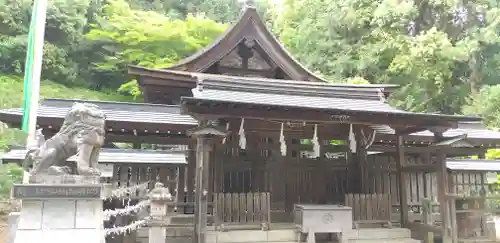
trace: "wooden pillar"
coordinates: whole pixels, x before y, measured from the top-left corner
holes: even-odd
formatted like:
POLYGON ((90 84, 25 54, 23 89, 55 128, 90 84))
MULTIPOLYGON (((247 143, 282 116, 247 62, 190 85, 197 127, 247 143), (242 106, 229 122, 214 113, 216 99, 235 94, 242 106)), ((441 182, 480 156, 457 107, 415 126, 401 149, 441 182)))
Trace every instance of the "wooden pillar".
POLYGON ((215 172, 214 168, 215 160, 215 147, 213 142, 210 142, 208 150, 208 154, 209 158, 207 164, 208 169, 207 169, 206 173, 207 173, 207 194, 207 203, 213 204, 214 181, 214 176, 215 172))
POLYGON ((357 189, 359 193, 364 193, 362 194, 369 193, 367 189, 367 179, 368 179, 366 174, 367 170, 366 163, 367 165, 367 159, 366 142, 363 137, 362 132, 361 132, 363 128, 359 125, 354 127, 356 132, 355 135, 357 143, 356 154, 358 170, 358 180, 359 184, 357 189))
POLYGON ((195 186, 195 234, 193 238, 193 243, 205 243, 205 237, 207 218, 208 194, 208 190, 209 158, 211 146, 211 137, 198 137, 197 140, 196 163, 195 186))
MULTIPOLYGON (((483 172, 480 175, 481 180, 481 184, 482 190, 481 188, 480 194, 482 198, 479 200, 480 206, 479 204, 480 210, 484 210, 481 216, 481 235, 483 236, 487 236, 488 234, 488 229, 485 212, 486 212, 487 208, 486 201, 486 197, 488 193, 489 189, 486 178, 486 174, 487 173, 483 172)), ((478 158, 481 159, 485 159, 485 152, 478 154, 478 158)))
MULTIPOLYGON (((456 203, 455 199, 448 199, 449 204, 450 216, 450 231, 453 243, 458 243, 458 232, 456 216, 456 203)), ((452 173, 447 170, 448 178, 447 184, 449 193, 453 193, 454 192, 454 188, 453 177, 452 173)))
POLYGON ((263 182, 262 184, 264 178, 261 174, 262 172, 261 168, 261 164, 263 160, 263 157, 261 157, 261 152, 258 148, 259 142, 261 139, 258 133, 252 132, 254 133, 247 133, 247 156, 251 164, 251 187, 250 191, 255 192, 259 192, 263 191, 263 182))
POLYGON ((404 149, 404 140, 403 135, 397 135, 397 145, 396 143, 397 148, 396 159, 397 177, 399 182, 398 187, 400 206, 400 222, 402 227, 406 227, 409 218, 408 216, 409 206, 408 208, 407 198, 408 194, 407 193, 408 176, 407 172, 403 172, 402 168, 406 165, 406 161, 404 149))
MULTIPOLYGON (((437 172, 438 190, 438 199, 440 206, 440 211, 442 226, 442 243, 448 243, 451 241, 449 232, 450 228, 450 216, 449 218, 450 211, 449 204, 447 199, 448 189, 448 176, 446 164, 446 154, 442 149, 438 149, 436 155, 436 163, 438 168, 437 172)), ((434 140, 439 141, 443 139, 442 132, 434 132, 434 140)))
POLYGON ((214 155, 214 159, 215 159, 213 164, 214 168, 214 193, 220 193, 222 192, 223 184, 223 164, 224 146, 216 146, 213 151, 214 155))
POLYGON ((214 127, 208 122, 201 126, 187 132, 192 137, 196 138, 197 142, 196 155, 195 182, 195 199, 194 222, 194 231, 193 243, 206 243, 206 237, 207 213, 209 190, 210 157, 210 153, 213 148, 213 141, 215 137, 225 136, 227 133, 214 127))
POLYGON ((357 125, 353 125, 354 135, 355 133, 356 147, 356 153, 348 152, 348 162, 349 164, 347 174, 348 172, 348 192, 356 194, 362 193, 362 178, 361 170, 362 154, 364 150, 361 145, 361 131, 357 125))
POLYGON ((281 156, 279 142, 275 142, 276 146, 272 153, 273 158, 267 165, 267 171, 269 171, 269 178, 270 178, 268 187, 271 193, 271 211, 284 211, 286 208, 286 186, 285 188, 286 180, 286 171, 287 169, 284 165, 286 160, 284 156, 281 156))
POLYGON ((186 181, 186 166, 184 165, 180 165, 177 170, 177 191, 176 196, 177 212, 184 213, 185 213, 184 206, 185 193, 186 181))
POLYGON ((187 185, 186 186, 187 190, 186 201, 189 205, 193 205, 191 204, 194 203, 194 185, 195 179, 194 181, 195 176, 196 162, 196 152, 195 147, 191 144, 190 146, 189 144, 188 156, 188 160, 186 180, 187 185))

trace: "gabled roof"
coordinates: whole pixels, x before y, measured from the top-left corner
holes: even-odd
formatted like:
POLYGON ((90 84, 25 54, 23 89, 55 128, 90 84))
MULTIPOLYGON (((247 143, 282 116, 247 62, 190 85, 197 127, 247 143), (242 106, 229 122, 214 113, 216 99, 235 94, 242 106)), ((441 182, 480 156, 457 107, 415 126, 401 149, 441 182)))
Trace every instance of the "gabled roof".
MULTIPOLYGON (((314 81, 327 82, 307 69, 296 60, 292 56, 284 47, 276 37, 270 32, 254 7, 248 6, 244 9, 238 21, 223 34, 215 42, 196 53, 182 60, 177 64, 167 69, 194 72, 204 72, 214 64, 230 53, 243 41, 255 41, 258 46, 267 54, 277 67, 281 68, 283 72, 287 74, 293 80, 314 81)), ((133 66, 129 68, 129 74, 136 74, 140 75, 141 70, 133 66)))

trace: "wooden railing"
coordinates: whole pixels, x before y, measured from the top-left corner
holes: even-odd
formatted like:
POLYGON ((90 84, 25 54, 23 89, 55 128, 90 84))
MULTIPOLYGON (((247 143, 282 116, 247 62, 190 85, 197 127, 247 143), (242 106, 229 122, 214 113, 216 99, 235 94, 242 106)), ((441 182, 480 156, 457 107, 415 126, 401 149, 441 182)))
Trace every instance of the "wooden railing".
POLYGON ((220 225, 234 223, 266 224, 270 223, 270 192, 257 192, 255 193, 214 193, 214 210, 215 222, 220 225))
POLYGON ((385 224, 389 227, 392 227, 391 220, 391 199, 389 194, 345 194, 345 204, 352 208, 354 226, 358 228, 360 224, 385 224))

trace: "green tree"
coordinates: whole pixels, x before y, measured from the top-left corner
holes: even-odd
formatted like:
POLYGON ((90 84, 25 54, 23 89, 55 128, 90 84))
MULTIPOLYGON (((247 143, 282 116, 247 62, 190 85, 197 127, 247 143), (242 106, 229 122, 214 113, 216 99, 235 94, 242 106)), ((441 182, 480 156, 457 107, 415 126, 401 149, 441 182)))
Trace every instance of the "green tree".
POLYGON ((482 117, 487 125, 492 128, 500 128, 500 85, 496 85, 492 86, 483 86, 479 93, 471 96, 471 103, 463 107, 464 114, 476 115, 482 117))
POLYGON ((497 1, 463 1, 407 0, 403 1, 389 0, 370 1, 366 0, 291 0, 285 2, 284 11, 279 15, 274 27, 287 47, 306 65, 331 80, 344 80, 351 77, 360 76, 372 83, 388 83, 401 84, 404 88, 392 98, 395 104, 407 110, 449 113, 457 113, 461 111, 461 106, 466 103, 469 93, 476 93, 482 85, 498 82, 498 54, 499 46, 498 39, 499 10, 497 1))
POLYGON ((0 165, 0 198, 3 199, 8 199, 10 196, 11 191, 13 184, 22 182, 23 170, 19 165, 15 164, 6 164, 4 165, 0 165))
MULTIPOLYGON (((219 24, 207 18, 189 15, 185 20, 170 18, 156 12, 148 11, 133 10, 127 3, 121 0, 111 0, 104 8, 102 17, 97 25, 86 35, 87 39, 102 46, 104 57, 103 61, 94 63, 99 70, 112 73, 114 79, 128 80, 125 70, 127 65, 132 64, 155 68, 165 68, 177 63, 181 59, 210 44, 226 29, 226 25, 219 24)), ((135 96, 139 96, 139 90, 135 81, 131 81, 122 86, 121 90, 129 92, 135 96)))
MULTIPOLYGON (((70 85, 85 85, 86 73, 80 71, 80 66, 89 66, 87 61, 78 51, 82 45, 83 35, 88 29, 88 25, 94 21, 96 15, 100 10, 99 1, 81 0, 54 0, 49 2, 47 13, 46 29, 44 51, 44 56, 42 68, 42 77, 46 79, 54 80, 60 83, 70 85)), ((27 36, 32 8, 32 1, 24 0, 0 0, 0 72, 14 74, 23 75, 24 61, 26 54, 27 36)))

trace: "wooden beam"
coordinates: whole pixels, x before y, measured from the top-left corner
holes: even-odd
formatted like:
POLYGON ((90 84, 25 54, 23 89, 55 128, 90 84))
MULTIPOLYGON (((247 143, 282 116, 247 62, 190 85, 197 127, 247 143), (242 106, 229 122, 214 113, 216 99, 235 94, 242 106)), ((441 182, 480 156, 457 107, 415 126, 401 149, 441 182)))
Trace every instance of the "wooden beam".
MULTIPOLYGON (((405 140, 407 144, 418 146, 419 145, 426 145, 435 142, 433 136, 434 135, 414 135, 410 134, 405 136, 405 140)), ((499 139, 484 138, 472 137, 468 136, 467 141, 477 146, 479 146, 491 148, 498 147, 498 144, 500 144, 499 139)), ((375 138, 375 142, 381 143, 385 143, 389 144, 393 141, 395 141, 395 134, 386 134, 378 133, 375 138)))
POLYGON ((256 75, 269 78, 273 78, 276 74, 276 70, 274 69, 267 69, 261 70, 255 69, 251 69, 237 68, 233 67, 219 66, 218 68, 218 72, 222 74, 231 74, 242 75, 240 74, 247 75, 256 75))
POLYGON ((397 154, 396 161, 397 175, 399 179, 398 187, 400 203, 400 212, 401 216, 400 221, 402 227, 406 227, 409 217, 408 213, 409 209, 407 199, 407 190, 406 186, 408 183, 408 174, 402 170, 406 163, 404 147, 404 140, 402 135, 397 135, 397 154))
POLYGON ((107 142, 112 142, 135 143, 159 144, 168 145, 188 145, 190 141, 189 137, 178 135, 172 135, 172 136, 157 134, 152 133, 152 134, 137 135, 132 134, 128 134, 122 133, 123 134, 111 133, 107 133, 105 140, 107 142))
MULTIPOLYGON (((457 136, 451 137, 443 138, 439 141, 436 142, 432 144, 432 146, 439 147, 444 147, 442 148, 450 147, 454 144, 459 142, 462 141, 467 138, 467 134, 462 134, 457 136)), ((469 145, 468 147, 470 147, 469 145)))
MULTIPOLYGON (((472 155, 480 153, 486 151, 486 148, 476 148, 478 147, 470 148, 461 148, 448 147, 444 148, 440 148, 441 150, 446 152, 446 154, 455 155, 472 155)), ((418 154, 423 153, 436 152, 439 148, 434 147, 418 146, 405 146, 404 149, 407 154, 418 154)), ((390 144, 387 145, 383 144, 374 144, 368 149, 371 151, 381 152, 388 153, 395 153, 397 150, 397 146, 390 144)))
POLYGON ((177 78, 173 79, 169 79, 154 77, 149 77, 143 76, 138 79, 138 81, 140 86, 149 89, 162 87, 160 88, 163 89, 170 87, 175 88, 184 88, 188 89, 196 87, 196 79, 192 77, 186 77, 181 79, 177 78))
POLYGON ((401 168, 402 172, 434 172, 439 168, 434 164, 418 164, 414 165, 408 165, 404 166, 401 168))
MULTIPOLYGON (((192 128, 196 126, 191 124, 171 124, 158 121, 151 120, 150 122, 142 122, 122 121, 118 121, 106 120, 106 133, 112 133, 116 132, 127 133, 132 133, 134 130, 141 133, 166 134, 174 134, 183 133, 187 130, 192 128)), ((39 116, 37 119, 37 126, 41 127, 45 129, 53 130, 58 131, 63 123, 64 118, 60 117, 59 118, 53 117, 47 117, 39 116)), ((10 116, 1 115, 0 120, 4 121, 9 124, 12 124, 13 127, 20 127, 22 118, 22 116, 18 115, 8 115, 10 116)))
POLYGON ((390 125, 403 126, 454 126, 458 121, 446 119, 437 119, 434 117, 424 116, 393 113, 378 113, 367 111, 354 111, 338 109, 316 109, 300 107, 289 107, 243 104, 236 104, 228 102, 220 102, 217 104, 210 104, 200 100, 190 99, 184 97, 181 112, 185 114, 205 114, 222 118, 231 117, 291 121, 304 121, 328 123, 351 123, 368 125, 379 124, 386 124, 390 121, 390 125))
POLYGON ((408 135, 414 133, 424 131, 429 129, 425 127, 407 127, 401 128, 393 127, 394 130, 397 135, 408 135))

